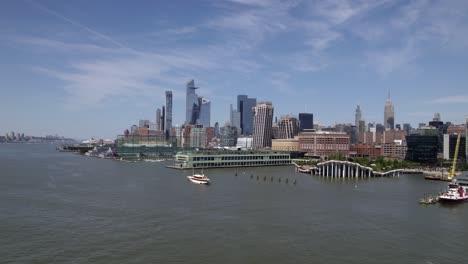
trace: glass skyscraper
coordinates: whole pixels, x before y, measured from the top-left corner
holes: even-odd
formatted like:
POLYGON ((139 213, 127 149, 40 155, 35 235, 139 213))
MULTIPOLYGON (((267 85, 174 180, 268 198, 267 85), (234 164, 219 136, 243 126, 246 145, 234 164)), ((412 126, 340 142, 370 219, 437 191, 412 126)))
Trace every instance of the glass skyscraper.
POLYGON ((197 87, 195 87, 195 85, 194 80, 191 80, 187 83, 186 88, 186 119, 185 123, 188 124, 196 124, 197 119, 198 119, 200 107, 199 104, 199 100, 198 96, 195 91, 196 91, 197 87))
POLYGON ((201 125, 206 128, 206 127, 210 127, 210 119, 211 107, 211 103, 208 99, 203 97, 199 97, 199 112, 198 117, 196 120, 196 124, 201 125))
POLYGON ((313 129, 313 114, 311 113, 299 113, 299 131, 302 132, 306 129, 313 129))
POLYGON ((254 98, 250 98, 249 99, 247 95, 238 95, 237 100, 237 111, 240 112, 240 125, 241 129, 240 134, 247 135, 252 135, 253 133, 253 120, 254 118, 253 109, 256 105, 256 99, 254 98))

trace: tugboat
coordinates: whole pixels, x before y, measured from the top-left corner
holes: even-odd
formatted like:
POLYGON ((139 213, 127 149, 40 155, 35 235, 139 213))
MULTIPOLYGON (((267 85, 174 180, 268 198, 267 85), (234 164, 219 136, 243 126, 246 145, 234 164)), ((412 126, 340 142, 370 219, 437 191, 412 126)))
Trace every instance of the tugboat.
POLYGON ((211 181, 210 180, 208 177, 203 174, 203 169, 201 173, 202 174, 195 174, 187 176, 188 179, 192 182, 198 184, 202 184, 209 185, 211 181))

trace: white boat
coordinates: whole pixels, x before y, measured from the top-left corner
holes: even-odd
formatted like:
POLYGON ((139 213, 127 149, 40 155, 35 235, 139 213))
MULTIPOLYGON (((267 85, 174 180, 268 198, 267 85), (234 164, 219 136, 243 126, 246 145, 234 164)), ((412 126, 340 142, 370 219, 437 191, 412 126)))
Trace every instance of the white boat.
POLYGON ((468 172, 465 172, 453 179, 449 186, 448 190, 441 195, 439 197, 439 201, 442 202, 458 202, 467 201, 468 199, 468 172))
POLYGON ((192 182, 198 184, 203 184, 207 185, 210 184, 210 179, 202 173, 204 172, 202 170, 201 174, 195 174, 187 176, 188 179, 192 182))

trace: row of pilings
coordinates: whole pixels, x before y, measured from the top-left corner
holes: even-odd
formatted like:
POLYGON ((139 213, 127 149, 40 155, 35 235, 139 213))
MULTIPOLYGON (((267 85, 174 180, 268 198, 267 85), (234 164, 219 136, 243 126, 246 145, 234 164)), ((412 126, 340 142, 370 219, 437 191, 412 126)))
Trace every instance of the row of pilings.
POLYGON ((387 176, 392 177, 399 176, 403 173, 413 173, 413 171, 401 169, 391 170, 392 171, 382 172, 374 171, 374 169, 357 163, 346 161, 332 160, 319 163, 315 166, 312 167, 308 166, 300 166, 294 163, 297 171, 314 175, 337 178, 360 178, 381 177, 385 177, 387 176))

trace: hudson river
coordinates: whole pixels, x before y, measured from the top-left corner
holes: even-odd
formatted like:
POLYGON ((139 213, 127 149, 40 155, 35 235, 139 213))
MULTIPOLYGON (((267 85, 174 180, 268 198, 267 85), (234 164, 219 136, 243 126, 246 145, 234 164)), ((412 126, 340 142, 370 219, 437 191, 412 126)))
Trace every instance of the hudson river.
POLYGON ((435 193, 445 188, 447 183, 426 181, 419 175, 404 175, 393 178, 376 178, 360 180, 334 180, 294 172, 294 167, 241 168, 235 177, 236 169, 213 169, 204 171, 212 180, 212 186, 201 186, 190 183, 186 177, 192 171, 181 171, 164 168, 169 163, 130 163, 84 157, 55 151, 55 145, 0 144, 0 263, 258 263, 380 263, 457 263, 468 263, 468 203, 449 206, 440 204, 430 205, 419 205, 417 200, 426 194, 435 193))

